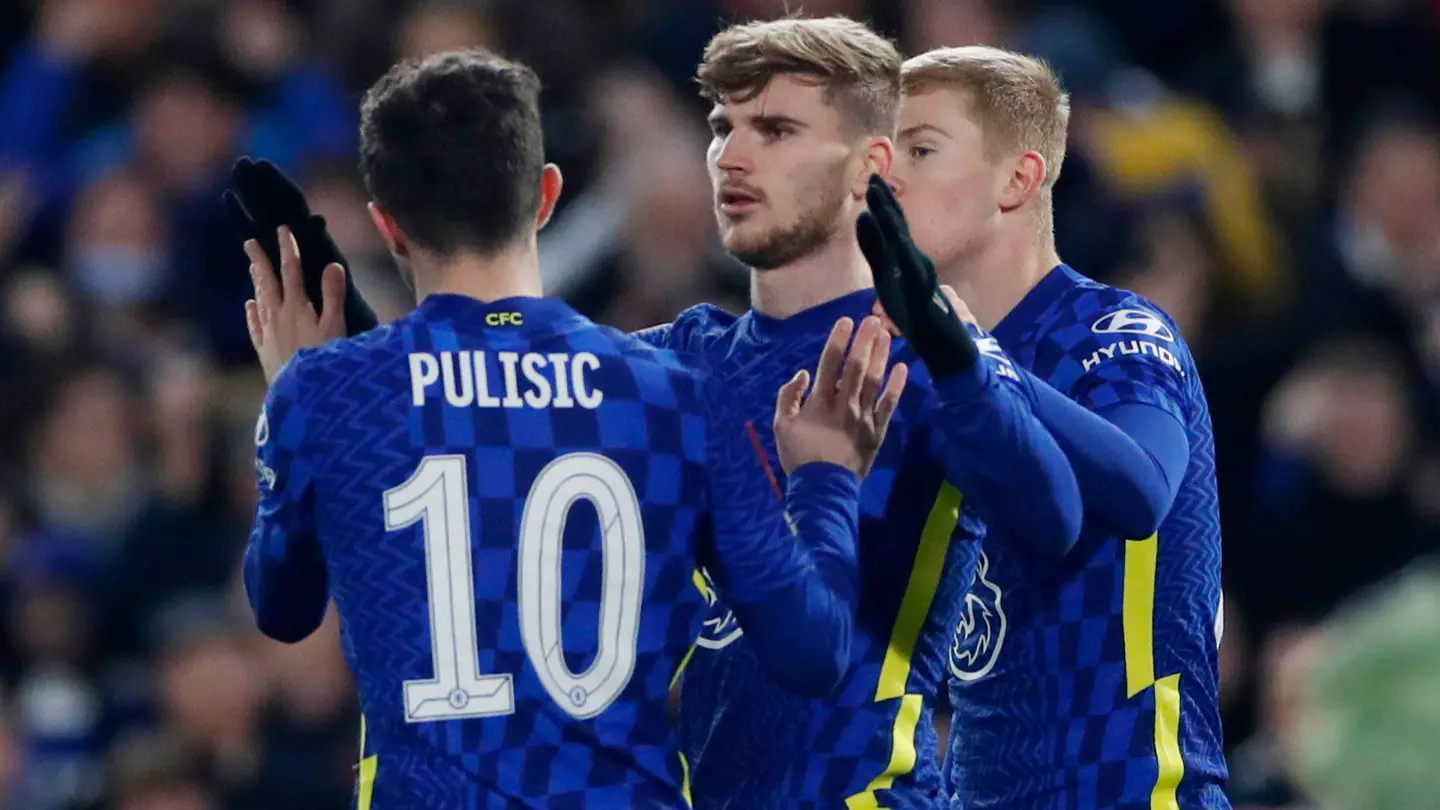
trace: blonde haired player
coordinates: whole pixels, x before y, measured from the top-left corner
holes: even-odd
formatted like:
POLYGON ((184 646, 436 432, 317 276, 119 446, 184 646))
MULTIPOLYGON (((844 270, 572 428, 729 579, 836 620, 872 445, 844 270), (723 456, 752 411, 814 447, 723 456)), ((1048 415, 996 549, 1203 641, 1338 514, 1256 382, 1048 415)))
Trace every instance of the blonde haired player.
POLYGON ((1069 102, 1053 72, 1040 60, 994 48, 976 46, 934 50, 905 61, 898 152, 891 178, 916 246, 933 260, 938 277, 953 287, 951 303, 989 330, 1018 365, 1041 421, 1061 445, 1079 481, 1085 513, 1081 539, 1057 568, 1038 568, 1003 542, 987 537, 977 574, 956 618, 948 665, 953 714, 947 767, 951 808, 1023 810, 1049 808, 1192 810, 1230 807, 1222 789, 1226 775, 1217 698, 1220 591, 1220 537, 1212 435, 1205 395, 1194 363, 1176 324, 1158 307, 1133 293, 1099 284, 1062 263, 1054 245, 1051 193, 1065 155, 1069 102))

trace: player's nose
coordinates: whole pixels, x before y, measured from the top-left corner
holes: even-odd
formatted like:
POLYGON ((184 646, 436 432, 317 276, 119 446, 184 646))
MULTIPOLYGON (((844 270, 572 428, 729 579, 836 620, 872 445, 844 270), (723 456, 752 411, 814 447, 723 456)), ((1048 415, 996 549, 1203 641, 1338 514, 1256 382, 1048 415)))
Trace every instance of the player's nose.
POLYGON ((742 138, 728 137, 719 147, 716 153, 716 166, 724 173, 743 173, 748 172, 754 167, 742 138))

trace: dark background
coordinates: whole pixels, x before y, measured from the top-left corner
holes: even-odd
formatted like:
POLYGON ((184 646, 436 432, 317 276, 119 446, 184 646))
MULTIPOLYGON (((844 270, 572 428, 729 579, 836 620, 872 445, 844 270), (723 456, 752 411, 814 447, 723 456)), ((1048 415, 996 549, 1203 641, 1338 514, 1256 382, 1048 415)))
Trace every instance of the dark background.
MULTIPOLYGON (((293 648, 260 639, 246 616, 236 574, 254 502, 251 435, 262 388, 242 323, 248 264, 225 226, 217 195, 237 154, 265 155, 303 179, 370 298, 387 318, 409 306, 368 219, 355 171, 356 108, 361 92, 395 57, 483 43, 535 65, 544 78, 548 146, 567 176, 565 205, 541 242, 547 285, 602 321, 633 329, 655 323, 702 299, 742 308, 745 275, 717 250, 703 158, 707 135, 690 73, 722 18, 782 13, 772 0, 507 0, 425 3, 392 0, 7 0, 0 8, 0 580, 0 809, 119 808, 126 810, 323 810, 344 807, 352 785, 357 716, 333 615, 322 633, 293 648)), ((1429 114, 1440 108, 1440 4, 1384 0, 1103 0, 1081 3, 995 0, 791 0, 791 9, 869 18, 911 51, 982 41, 1045 55, 1061 72, 1075 100, 1069 156, 1056 192, 1060 252, 1078 270, 1145 293, 1177 318, 1200 358, 1219 444, 1226 567, 1224 701, 1237 804, 1302 807, 1286 775, 1296 685, 1313 653, 1316 623, 1349 596, 1437 548, 1440 502, 1435 399, 1440 390, 1440 139, 1429 114)))

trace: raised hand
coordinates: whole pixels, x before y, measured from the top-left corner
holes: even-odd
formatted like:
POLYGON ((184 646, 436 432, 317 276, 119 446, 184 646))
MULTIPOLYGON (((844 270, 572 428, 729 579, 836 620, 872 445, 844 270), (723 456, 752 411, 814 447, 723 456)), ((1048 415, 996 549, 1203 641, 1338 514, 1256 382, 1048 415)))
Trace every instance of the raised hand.
POLYGON ((321 274, 322 306, 319 312, 307 297, 302 282, 302 254, 293 233, 286 227, 277 230, 281 269, 277 273, 261 245, 254 238, 245 242, 245 250, 251 262, 250 272, 256 298, 246 302, 246 322, 251 341, 259 357, 267 382, 273 382, 283 367, 300 349, 320 345, 330 340, 346 336, 343 302, 346 288, 346 270, 336 262, 326 266, 321 274))
POLYGON ((303 292, 318 312, 324 313, 323 276, 330 265, 337 264, 347 270, 343 297, 344 319, 351 335, 362 333, 379 325, 374 312, 360 295, 348 273, 349 265, 328 233, 324 218, 312 212, 301 188, 277 167, 265 160, 255 161, 247 157, 239 159, 232 169, 233 188, 224 193, 223 200, 231 226, 242 239, 258 243, 272 268, 282 267, 281 244, 276 235, 282 226, 291 230, 304 263, 300 269, 303 292))
POLYGON ((874 174, 866 194, 869 210, 858 215, 856 230, 860 247, 870 265, 879 302, 895 328, 909 343, 936 378, 961 373, 973 367, 978 358, 978 349, 952 302, 942 291, 932 262, 913 242, 899 204, 885 180, 874 174))
POLYGON ((905 363, 896 364, 885 381, 892 339, 877 318, 866 317, 857 332, 851 319, 843 318, 836 323, 823 350, 809 396, 804 395, 810 383, 810 374, 803 370, 781 388, 777 397, 774 431, 780 463, 787 474, 806 463, 825 462, 841 465, 863 477, 868 473, 884 439, 909 374, 905 363), (846 350, 853 333, 855 338, 847 357, 846 350))

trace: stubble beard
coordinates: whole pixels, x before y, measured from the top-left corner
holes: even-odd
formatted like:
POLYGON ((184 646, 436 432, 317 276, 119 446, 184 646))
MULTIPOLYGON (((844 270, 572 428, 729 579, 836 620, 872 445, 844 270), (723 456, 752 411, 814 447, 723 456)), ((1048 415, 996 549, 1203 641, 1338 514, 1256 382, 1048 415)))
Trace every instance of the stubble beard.
POLYGON ((737 245, 727 239, 726 250, 737 260, 757 271, 769 271, 789 265, 820 250, 835 237, 840 212, 844 209, 845 189, 826 187, 815 191, 819 198, 816 204, 802 213, 795 222, 787 226, 774 228, 760 236, 750 244, 737 245))

